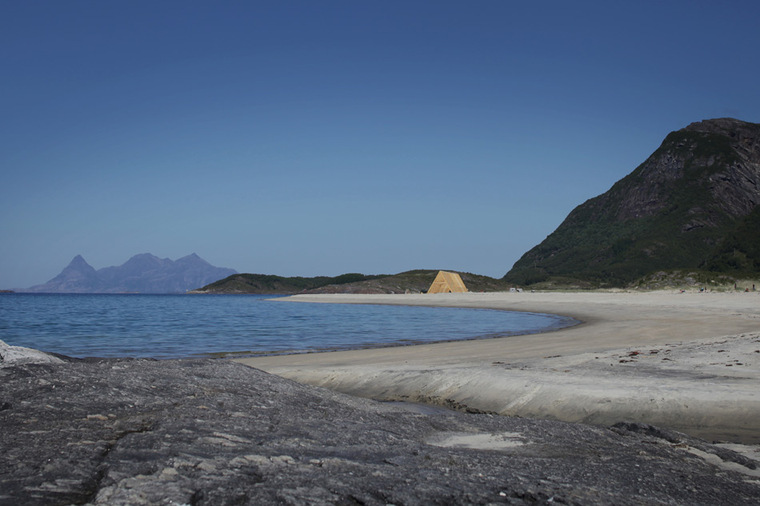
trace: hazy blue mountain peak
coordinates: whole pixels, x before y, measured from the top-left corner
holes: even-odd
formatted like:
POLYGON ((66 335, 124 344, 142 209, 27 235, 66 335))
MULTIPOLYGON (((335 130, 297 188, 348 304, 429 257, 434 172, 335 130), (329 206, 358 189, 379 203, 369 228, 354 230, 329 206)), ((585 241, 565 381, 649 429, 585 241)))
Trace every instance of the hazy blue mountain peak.
POLYGON ((44 284, 32 287, 27 291, 49 293, 182 293, 208 284, 236 273, 233 269, 216 267, 210 264, 194 253, 174 261, 168 258, 162 259, 150 253, 142 253, 133 256, 120 266, 112 266, 96 270, 86 262, 82 255, 77 255, 59 275, 44 284))

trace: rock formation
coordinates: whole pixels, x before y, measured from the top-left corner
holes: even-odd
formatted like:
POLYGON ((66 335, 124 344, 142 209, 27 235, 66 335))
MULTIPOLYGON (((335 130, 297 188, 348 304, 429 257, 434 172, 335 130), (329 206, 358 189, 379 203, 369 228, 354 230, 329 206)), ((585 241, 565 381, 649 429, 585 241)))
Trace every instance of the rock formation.
POLYGON ((34 349, 16 346, 11 346, 0 339, 0 368, 26 364, 57 363, 61 363, 64 361, 54 356, 34 349))
POLYGON ((398 504, 756 504, 760 499, 757 463, 729 450, 681 434, 643 425, 622 423, 609 428, 549 421, 435 410, 423 412, 303 386, 228 360, 99 360, 17 365, 0 369, 0 505, 139 504, 360 504, 375 505, 398 504))

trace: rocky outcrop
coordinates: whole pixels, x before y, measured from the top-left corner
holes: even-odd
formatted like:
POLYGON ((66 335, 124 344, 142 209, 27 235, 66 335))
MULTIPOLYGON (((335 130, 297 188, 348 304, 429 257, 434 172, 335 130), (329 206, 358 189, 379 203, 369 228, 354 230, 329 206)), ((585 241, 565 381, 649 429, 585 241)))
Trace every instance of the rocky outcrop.
POLYGON ((683 203, 692 206, 686 211, 692 216, 702 216, 705 221, 704 226, 716 226, 723 222, 721 213, 733 218, 747 216, 760 202, 760 125, 727 118, 693 123, 681 130, 668 135, 658 150, 654 153, 632 174, 632 178, 614 191, 604 195, 600 203, 611 207, 608 211, 614 212, 616 219, 622 221, 656 215, 675 203, 672 197, 680 197, 685 187, 690 187, 699 199, 683 203))
POLYGON ((218 360, 75 360, 60 364, 29 364, 0 369, 0 505, 136 504, 491 504, 753 504, 760 500, 756 463, 724 448, 680 434, 638 424, 620 424, 611 428, 439 410, 422 412, 300 385, 233 362, 218 360))
POLYGON ((0 368, 26 364, 57 363, 63 363, 61 359, 49 354, 33 349, 16 346, 10 346, 0 339, 0 368))

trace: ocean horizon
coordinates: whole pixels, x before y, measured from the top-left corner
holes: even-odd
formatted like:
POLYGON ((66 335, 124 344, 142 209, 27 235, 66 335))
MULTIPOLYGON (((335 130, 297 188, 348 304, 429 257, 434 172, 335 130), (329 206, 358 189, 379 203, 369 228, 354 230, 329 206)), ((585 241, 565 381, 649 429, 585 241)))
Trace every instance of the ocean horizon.
POLYGON ((278 301, 278 296, 262 295, 48 294, 6 293, 0 295, 0 339, 13 346, 21 346, 78 358, 93 357, 126 357, 163 359, 220 356, 249 356, 398 346, 445 341, 491 338, 542 332, 576 324, 574 319, 556 315, 492 310, 410 306, 328 304, 278 301))

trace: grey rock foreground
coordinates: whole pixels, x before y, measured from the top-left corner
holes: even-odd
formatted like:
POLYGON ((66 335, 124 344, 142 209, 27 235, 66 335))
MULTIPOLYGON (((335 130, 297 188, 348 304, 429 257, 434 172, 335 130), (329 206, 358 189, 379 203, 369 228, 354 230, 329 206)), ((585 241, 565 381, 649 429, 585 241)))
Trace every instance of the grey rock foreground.
POLYGON ((35 363, 63 363, 63 360, 54 356, 34 349, 16 346, 11 346, 0 339, 0 368, 22 364, 35 363))
POLYGON ((21 364, 0 369, 0 504, 215 504, 549 504, 756 504, 760 499, 760 485, 753 462, 733 452, 684 435, 634 423, 605 428, 550 421, 439 411, 423 414, 395 405, 375 402, 302 385, 233 362, 221 360, 124 360, 74 360, 59 364, 21 364))

